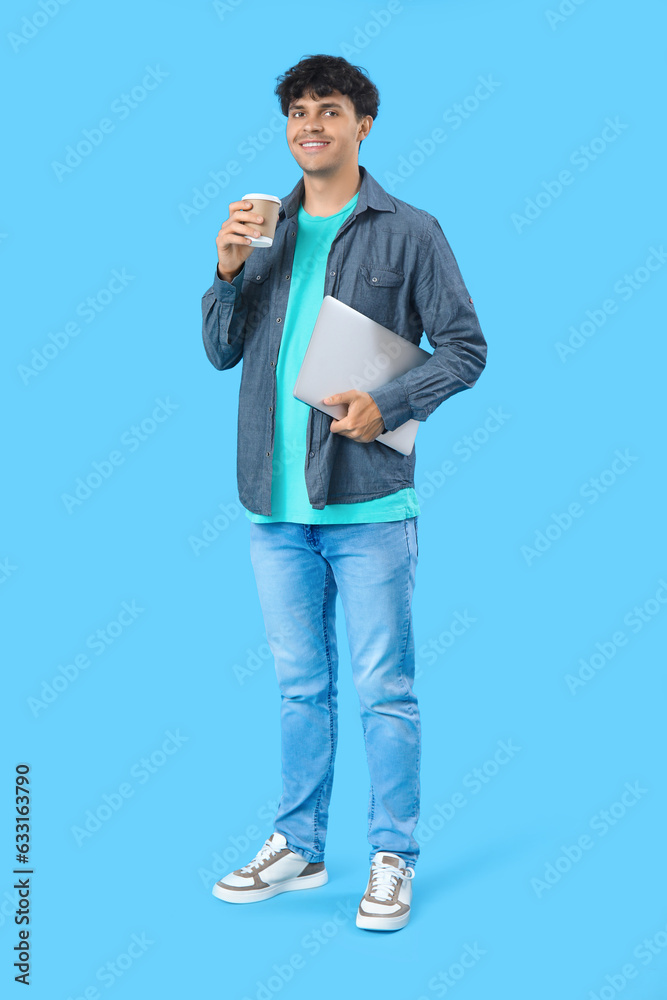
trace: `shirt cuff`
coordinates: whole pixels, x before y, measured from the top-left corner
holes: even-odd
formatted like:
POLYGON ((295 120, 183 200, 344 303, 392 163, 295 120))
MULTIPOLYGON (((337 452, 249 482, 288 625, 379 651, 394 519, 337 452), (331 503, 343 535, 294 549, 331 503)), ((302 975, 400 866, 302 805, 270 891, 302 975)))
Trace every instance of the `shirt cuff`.
POLYGON ((376 404, 384 422, 385 430, 392 431, 413 417, 411 407, 404 387, 390 383, 372 390, 369 394, 376 404))
POLYGON ((223 280, 218 276, 217 265, 215 272, 213 284, 214 297, 220 301, 233 300, 239 297, 245 272, 245 261, 241 270, 234 278, 231 283, 223 280))

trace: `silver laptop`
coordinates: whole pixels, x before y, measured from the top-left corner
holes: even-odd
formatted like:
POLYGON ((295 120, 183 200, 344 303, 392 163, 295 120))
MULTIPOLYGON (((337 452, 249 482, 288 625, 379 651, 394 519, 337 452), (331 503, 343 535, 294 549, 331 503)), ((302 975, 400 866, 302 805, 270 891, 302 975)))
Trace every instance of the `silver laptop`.
MULTIPOLYGON (((431 354, 332 296, 326 295, 323 300, 293 391, 293 397, 340 420, 347 414, 347 404, 326 405, 322 402, 325 397, 352 389, 368 392, 383 385, 428 360, 431 354)), ((412 454, 419 423, 416 419, 410 419, 394 430, 381 433, 376 440, 406 455, 412 454)))

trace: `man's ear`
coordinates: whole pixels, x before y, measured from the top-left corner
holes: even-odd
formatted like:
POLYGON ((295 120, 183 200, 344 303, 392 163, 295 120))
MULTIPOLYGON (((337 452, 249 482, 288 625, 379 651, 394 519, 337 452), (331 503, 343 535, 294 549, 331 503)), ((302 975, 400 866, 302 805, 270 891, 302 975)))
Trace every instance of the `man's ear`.
POLYGON ((368 115, 363 117, 359 123, 359 142, 363 141, 369 134, 373 124, 373 120, 372 116, 368 115))

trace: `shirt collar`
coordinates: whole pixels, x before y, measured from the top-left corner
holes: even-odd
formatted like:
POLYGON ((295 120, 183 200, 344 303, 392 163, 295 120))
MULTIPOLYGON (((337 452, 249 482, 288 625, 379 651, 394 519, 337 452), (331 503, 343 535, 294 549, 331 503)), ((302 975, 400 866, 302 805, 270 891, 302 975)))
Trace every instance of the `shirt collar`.
MULTIPOLYGON (((360 165, 361 185, 358 194, 358 199, 352 215, 357 216, 368 207, 381 211, 395 212, 396 208, 389 196, 381 186, 372 176, 364 166, 360 165)), ((279 212, 279 218, 289 218, 297 212, 302 200, 305 186, 303 175, 289 194, 283 200, 279 212)))

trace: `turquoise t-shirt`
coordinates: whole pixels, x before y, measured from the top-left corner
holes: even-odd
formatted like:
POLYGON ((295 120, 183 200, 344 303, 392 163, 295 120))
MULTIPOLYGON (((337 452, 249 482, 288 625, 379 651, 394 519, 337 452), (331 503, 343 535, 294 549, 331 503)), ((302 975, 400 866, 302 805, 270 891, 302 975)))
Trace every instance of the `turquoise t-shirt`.
POLYGON ((300 205, 298 213, 298 225, 290 291, 276 368, 277 388, 276 417, 272 472, 271 515, 260 515, 246 510, 246 515, 254 522, 286 521, 311 524, 392 521, 411 517, 421 513, 414 488, 405 488, 387 496, 364 502, 327 504, 323 510, 314 509, 309 501, 305 480, 306 434, 310 407, 296 399, 292 393, 324 296, 326 264, 332 240, 357 203, 358 193, 339 212, 329 216, 312 216, 300 205))

